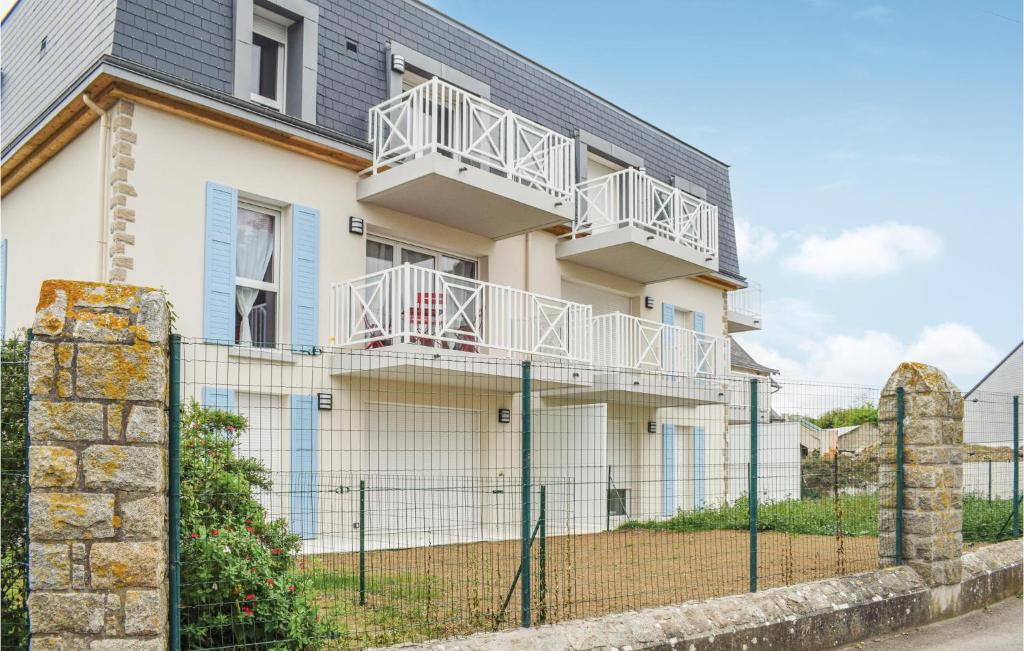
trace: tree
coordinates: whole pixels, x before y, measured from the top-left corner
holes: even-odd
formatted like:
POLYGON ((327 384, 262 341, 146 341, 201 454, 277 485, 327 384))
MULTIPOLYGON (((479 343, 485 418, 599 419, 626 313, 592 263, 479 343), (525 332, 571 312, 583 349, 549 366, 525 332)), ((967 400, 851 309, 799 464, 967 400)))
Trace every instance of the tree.
POLYGON ((862 405, 846 408, 839 408, 828 411, 817 418, 810 421, 822 429, 859 425, 865 423, 878 423, 878 408, 870 402, 867 402, 862 405))

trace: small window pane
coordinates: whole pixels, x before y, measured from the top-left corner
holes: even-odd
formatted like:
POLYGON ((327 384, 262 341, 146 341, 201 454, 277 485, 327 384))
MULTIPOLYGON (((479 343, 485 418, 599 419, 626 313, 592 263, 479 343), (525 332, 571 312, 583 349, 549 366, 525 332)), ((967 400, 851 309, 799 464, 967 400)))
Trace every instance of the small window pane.
POLYGON ((464 260, 447 256, 442 256, 442 271, 455 275, 471 279, 476 279, 476 263, 472 261, 464 260))
POLYGON ((242 287, 238 287, 236 291, 239 295, 235 321, 236 331, 236 342, 257 347, 273 347, 276 342, 276 319, 277 297, 276 292, 260 290, 256 292, 255 297, 247 316, 243 317, 241 311, 254 290, 242 287), (247 324, 243 326, 243 318, 247 324))
POLYGON ((402 264, 408 263, 417 266, 429 269, 435 269, 436 263, 436 257, 432 254, 410 249, 402 249, 402 264))
POLYGON ((274 230, 275 222, 273 215, 245 208, 239 207, 237 213, 236 273, 239 277, 257 281, 274 283, 274 255, 275 234, 274 230))
POLYGON ((252 61, 252 92, 268 99, 278 100, 278 68, 280 43, 254 32, 253 36, 252 61))
POLYGON ((366 270, 368 274, 376 273, 390 268, 394 266, 394 247, 391 245, 370 240, 366 241, 366 270))

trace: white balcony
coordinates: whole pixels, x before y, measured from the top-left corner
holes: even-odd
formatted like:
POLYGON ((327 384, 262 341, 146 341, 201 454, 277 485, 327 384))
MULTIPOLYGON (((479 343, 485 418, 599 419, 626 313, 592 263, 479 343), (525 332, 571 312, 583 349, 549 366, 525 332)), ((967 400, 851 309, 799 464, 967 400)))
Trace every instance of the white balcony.
MULTIPOLYGON (((407 264, 331 286, 331 338, 334 345, 364 348, 379 352, 402 351, 402 355, 380 356, 395 379, 407 379, 410 364, 415 366, 423 353, 441 352, 454 380, 469 381, 475 375, 508 375, 511 380, 518 380, 518 367, 513 363, 487 364, 487 356, 508 357, 543 356, 587 364, 591 356, 591 306, 580 304, 407 264)), ((380 367, 357 368, 361 360, 352 356, 341 356, 356 367, 340 370, 345 373, 373 372, 375 377, 382 377, 380 367)), ((578 375, 570 383, 584 382, 588 379, 578 375)))
POLYGON ((373 148, 373 163, 357 186, 358 199, 495 239, 571 222, 574 213, 575 149, 572 140, 463 90, 435 78, 369 109, 369 140, 373 148))
POLYGON ((716 207, 634 169, 627 169, 578 184, 576 191, 576 215, 571 232, 558 246, 558 258, 612 273, 641 282, 648 283, 718 270, 718 212, 716 207))
POLYGON ((762 297, 760 284, 750 283, 747 288, 728 292, 728 309, 727 313, 728 329, 730 333, 758 330, 762 329, 762 297))

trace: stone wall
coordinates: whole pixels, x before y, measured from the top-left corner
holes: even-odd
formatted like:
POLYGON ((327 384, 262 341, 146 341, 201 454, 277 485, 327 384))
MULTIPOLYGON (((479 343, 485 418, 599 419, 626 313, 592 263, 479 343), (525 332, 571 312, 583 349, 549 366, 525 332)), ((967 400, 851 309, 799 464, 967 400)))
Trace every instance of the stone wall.
POLYGON ((29 459, 30 612, 33 649, 156 650, 166 649, 167 579, 167 372, 168 308, 162 292, 133 286, 46 280, 42 287, 34 325, 30 356, 29 459))
POLYGON ((128 272, 134 268, 134 260, 129 248, 135 244, 135 235, 128 232, 128 225, 135 222, 135 210, 129 206, 129 199, 138 195, 130 180, 130 175, 134 171, 135 161, 133 154, 134 146, 137 142, 137 134, 132 128, 134 112, 134 103, 126 100, 120 100, 109 110, 110 130, 110 141, 109 145, 110 157, 108 174, 110 242, 108 249, 108 278, 114 283, 127 282, 128 272))

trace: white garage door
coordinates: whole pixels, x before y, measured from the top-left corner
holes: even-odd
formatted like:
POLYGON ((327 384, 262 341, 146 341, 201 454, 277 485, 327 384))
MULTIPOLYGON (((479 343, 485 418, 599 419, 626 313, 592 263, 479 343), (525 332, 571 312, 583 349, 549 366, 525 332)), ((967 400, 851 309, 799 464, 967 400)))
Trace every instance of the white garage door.
POLYGON ((467 542, 480 538, 480 419, 478 411, 389 403, 372 403, 369 410, 369 441, 367 485, 367 543, 374 548, 392 548, 467 542))
POLYGON ((616 312, 630 314, 630 301, 629 297, 606 290, 574 282, 563 280, 561 290, 563 299, 585 304, 593 305, 593 312, 594 316, 616 312))

